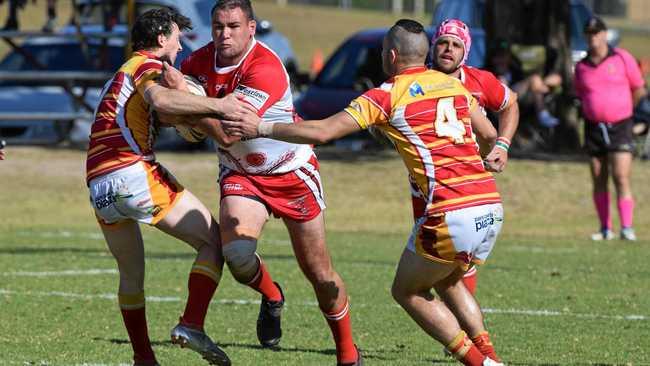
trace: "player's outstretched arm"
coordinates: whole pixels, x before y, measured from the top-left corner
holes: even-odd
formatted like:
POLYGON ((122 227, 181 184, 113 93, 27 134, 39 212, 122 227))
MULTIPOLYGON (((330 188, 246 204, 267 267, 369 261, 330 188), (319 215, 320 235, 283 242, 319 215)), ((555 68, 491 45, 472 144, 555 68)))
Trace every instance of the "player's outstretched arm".
MULTIPOLYGON (((160 85, 150 80, 144 87, 143 95, 146 102, 150 104, 155 111, 171 114, 215 114, 221 117, 233 120, 241 120, 244 118, 251 118, 251 114, 257 115, 257 110, 252 106, 233 95, 229 95, 223 98, 212 98, 193 95, 184 91, 174 90, 160 85)), ((163 63, 163 69, 174 68, 164 63, 163 63)))
POLYGON ((222 121, 226 133, 233 136, 258 137, 267 137, 288 142, 307 144, 322 144, 360 130, 361 128, 353 118, 347 112, 340 112, 330 117, 322 120, 316 120, 304 121, 296 123, 274 123, 270 122, 252 123, 244 121, 230 121, 226 120, 222 121))

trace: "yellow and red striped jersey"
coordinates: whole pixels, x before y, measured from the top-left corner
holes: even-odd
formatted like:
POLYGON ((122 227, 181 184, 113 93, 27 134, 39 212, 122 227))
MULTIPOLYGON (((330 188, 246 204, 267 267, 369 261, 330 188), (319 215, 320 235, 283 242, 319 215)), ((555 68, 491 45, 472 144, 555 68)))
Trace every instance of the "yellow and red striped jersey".
POLYGON ((418 67, 408 69, 376 88, 370 90, 351 102, 346 110, 364 130, 373 125, 380 130, 392 141, 403 160, 411 177, 427 202, 427 214, 433 214, 473 206, 501 202, 492 173, 485 171, 471 127, 470 111, 478 107, 476 101, 458 80, 436 71, 418 67))
POLYGON ((142 160, 151 161, 155 160, 153 149, 156 133, 156 128, 150 113, 150 108, 143 98, 145 87, 161 74, 162 62, 148 52, 140 51, 134 53, 105 85, 100 98, 100 102, 95 111, 95 119, 92 126, 86 164, 86 176, 87 182, 96 177, 130 165, 142 160))

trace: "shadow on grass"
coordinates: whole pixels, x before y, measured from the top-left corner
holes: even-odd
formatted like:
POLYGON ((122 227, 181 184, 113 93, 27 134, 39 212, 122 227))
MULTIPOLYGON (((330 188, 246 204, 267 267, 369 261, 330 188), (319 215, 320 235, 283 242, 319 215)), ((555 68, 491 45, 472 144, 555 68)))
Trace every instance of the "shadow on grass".
MULTIPOLYGON (((217 342, 218 346, 226 348, 230 347, 244 349, 263 351, 295 353, 312 353, 335 356, 336 352, 335 349, 322 349, 291 347, 282 347, 264 348, 258 344, 253 344, 240 342, 232 343, 227 343, 217 342)), ((384 361, 394 359, 394 357, 387 357, 380 354, 395 354, 396 349, 385 349, 361 349, 364 359, 372 359, 384 361)), ((130 345, 129 339, 124 339, 110 338, 108 339, 96 337, 91 339, 94 341, 106 342, 121 345, 130 345)), ((168 340, 162 341, 158 341, 152 340, 150 345, 158 347, 177 347, 168 340)))

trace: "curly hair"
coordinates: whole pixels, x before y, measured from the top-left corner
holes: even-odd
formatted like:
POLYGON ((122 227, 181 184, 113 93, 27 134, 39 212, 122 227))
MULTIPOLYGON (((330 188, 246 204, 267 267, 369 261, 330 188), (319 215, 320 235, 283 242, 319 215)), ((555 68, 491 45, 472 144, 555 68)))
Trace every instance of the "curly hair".
POLYGON ((162 8, 149 10, 139 16, 136 20, 131 32, 132 46, 133 51, 152 49, 158 47, 158 35, 170 36, 173 28, 173 24, 176 24, 181 31, 193 29, 190 19, 182 15, 177 11, 171 8, 164 7, 162 8))

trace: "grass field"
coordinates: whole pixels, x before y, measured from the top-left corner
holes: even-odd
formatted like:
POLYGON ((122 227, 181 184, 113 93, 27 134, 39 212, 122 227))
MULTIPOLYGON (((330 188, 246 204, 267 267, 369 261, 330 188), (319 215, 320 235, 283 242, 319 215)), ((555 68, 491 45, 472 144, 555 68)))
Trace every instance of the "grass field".
MULTIPOLYGON (((647 264, 650 245, 650 165, 637 161, 632 179, 637 200, 636 225, 640 241, 634 244, 618 241, 596 244, 586 239, 597 224, 591 203, 586 165, 580 162, 555 163, 513 160, 505 173, 498 177, 506 211, 506 225, 492 256, 480 273, 478 296, 499 353, 511 365, 650 365, 648 342, 650 335, 650 274, 647 264)), ((85 154, 81 151, 9 147, 7 160, 0 164, 0 365, 127 365, 132 355, 115 300, 118 274, 94 221, 83 179, 85 154)), ((347 283, 351 299, 355 338, 366 356, 367 365, 424 365, 451 363, 433 340, 427 338, 392 300, 389 291, 395 265, 411 227, 404 167, 393 154, 384 154, 379 159, 369 154, 345 160, 322 159, 322 173, 329 207, 327 211, 328 241, 336 267, 347 283)), ((254 329, 259 297, 226 273, 211 306, 206 328, 230 355, 236 365, 333 365, 333 344, 309 286, 295 263, 285 230, 277 220, 271 220, 258 248, 276 279, 283 284, 287 298, 282 348, 276 352, 258 348, 254 329)), ((192 251, 181 243, 146 227, 148 314, 150 331, 159 360, 164 365, 203 365, 199 357, 192 352, 173 348, 168 341, 168 333, 184 307, 186 277, 193 260, 192 251)), ((216 157, 209 154, 160 154, 159 159, 216 213, 219 200, 214 186, 216 157)))

